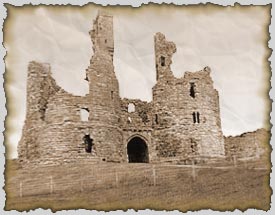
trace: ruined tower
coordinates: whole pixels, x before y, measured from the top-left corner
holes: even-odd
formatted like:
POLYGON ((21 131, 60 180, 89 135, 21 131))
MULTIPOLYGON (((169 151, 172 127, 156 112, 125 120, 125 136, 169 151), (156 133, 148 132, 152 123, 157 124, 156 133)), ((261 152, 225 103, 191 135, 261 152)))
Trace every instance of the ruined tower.
POLYGON ((55 94, 60 88, 56 85, 55 80, 51 77, 50 64, 42 64, 34 62, 30 62, 28 67, 27 84, 26 118, 25 123, 23 129, 23 134, 21 139, 19 145, 18 155, 20 160, 25 159, 40 159, 39 140, 41 131, 45 125, 46 111, 48 107, 48 100, 50 96, 55 94))
POLYGON ((210 70, 207 66, 204 70, 197 72, 186 72, 183 78, 175 78, 170 68, 172 55, 176 50, 175 44, 166 40, 164 34, 158 33, 155 36, 155 56, 157 75, 157 82, 153 89, 153 114, 154 118, 153 125, 154 128, 153 135, 158 160, 177 159, 182 160, 195 159, 199 157, 215 157, 224 155, 224 146, 221 128, 218 93, 213 87, 213 82, 210 76, 210 70))
POLYGON ((87 70, 87 79, 89 82, 89 93, 87 97, 90 115, 89 118, 92 128, 89 132, 90 132, 94 140, 94 148, 97 154, 104 160, 119 161, 123 155, 122 150, 122 133, 119 127, 120 121, 120 102, 118 81, 115 75, 113 63, 114 44, 113 31, 113 17, 107 14, 99 13, 93 25, 93 29, 90 34, 93 45, 94 54, 91 59, 90 64, 87 70))

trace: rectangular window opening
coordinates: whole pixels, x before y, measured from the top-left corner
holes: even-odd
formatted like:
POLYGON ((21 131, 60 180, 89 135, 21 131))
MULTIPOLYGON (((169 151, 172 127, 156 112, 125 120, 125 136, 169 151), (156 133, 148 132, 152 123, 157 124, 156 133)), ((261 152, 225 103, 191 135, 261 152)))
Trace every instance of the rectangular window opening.
POLYGON ((91 153, 92 151, 93 139, 89 136, 91 135, 85 135, 83 138, 83 139, 85 146, 85 150, 87 153, 91 153))
POLYGON ((195 83, 190 83, 190 96, 193 98, 195 98, 195 83))
POLYGON ((128 106, 128 113, 135 112, 135 105, 133 103, 129 103, 128 106))
POLYGON ((158 116, 159 115, 155 114, 155 123, 158 124, 158 116))
POLYGON ((196 113, 194 112, 192 113, 193 119, 193 123, 196 123, 196 113))
POLYGON ((81 108, 80 111, 80 115, 81 121, 88 121, 89 117, 89 109, 87 108, 81 108))
POLYGON ((165 57, 163 56, 161 56, 160 59, 161 66, 165 66, 165 57))

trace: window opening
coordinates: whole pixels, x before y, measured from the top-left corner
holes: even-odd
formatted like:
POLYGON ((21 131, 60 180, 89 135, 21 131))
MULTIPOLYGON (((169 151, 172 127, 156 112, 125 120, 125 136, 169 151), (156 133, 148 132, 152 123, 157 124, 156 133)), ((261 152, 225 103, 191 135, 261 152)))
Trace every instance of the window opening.
POLYGON ((85 146, 85 150, 87 153, 91 153, 92 152, 93 140, 94 139, 90 138, 90 135, 85 135, 83 138, 83 139, 85 146))
POLYGON ((192 113, 193 119, 193 123, 196 123, 196 113, 194 112, 192 113))
POLYGON ((159 115, 155 114, 155 123, 158 124, 158 116, 159 115))
POLYGON ((89 109, 87 108, 81 108, 80 111, 80 115, 81 121, 88 121, 89 117, 89 109))
POLYGON ((135 112, 135 105, 133 103, 129 103, 128 106, 128 112, 131 113, 131 112, 135 112))
POLYGON ((163 56, 161 56, 160 59, 161 66, 165 66, 165 57, 163 56))
POLYGON ((190 83, 190 96, 193 98, 195 98, 195 83, 190 83))
POLYGON ((201 113, 197 112, 197 122, 200 123, 200 114, 201 113))

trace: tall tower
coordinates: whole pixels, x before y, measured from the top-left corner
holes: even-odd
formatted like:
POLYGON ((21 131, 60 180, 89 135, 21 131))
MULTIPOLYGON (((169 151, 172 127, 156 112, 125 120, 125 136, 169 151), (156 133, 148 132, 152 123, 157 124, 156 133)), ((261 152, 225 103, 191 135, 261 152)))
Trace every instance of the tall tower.
POLYGON ((171 157, 176 157, 178 152, 180 154, 179 148, 181 144, 181 140, 174 135, 173 130, 174 122, 176 118, 174 108, 175 110, 175 103, 177 100, 175 85, 175 79, 172 72, 170 67, 172 63, 172 56, 176 51, 176 47, 174 43, 166 40, 165 36, 161 33, 157 33, 154 38, 156 71, 156 84, 153 88, 153 109, 152 113, 153 117, 153 138, 157 156, 155 158, 156 160, 161 159, 168 159, 171 157))
POLYGON ((121 160, 122 153, 122 135, 119 127, 120 109, 120 102, 118 81, 115 75, 113 63, 114 44, 113 31, 113 17, 104 13, 99 13, 94 22, 93 28, 90 32, 91 39, 93 43, 94 54, 90 60, 90 64, 87 70, 87 76, 86 80, 89 81, 89 93, 87 96, 87 102, 89 105, 89 121, 92 127, 90 132, 94 141, 94 147, 97 154, 100 157, 104 160, 116 161, 121 160))
POLYGON ((113 58, 114 48, 113 28, 113 17, 103 12, 99 12, 99 13, 96 19, 94 20, 93 25, 93 29, 89 32, 93 43, 93 49, 94 53, 99 52, 105 52, 113 58))
POLYGON ((210 74, 210 70, 207 66, 204 70, 196 72, 186 72, 183 78, 175 78, 171 70, 170 66, 172 62, 172 56, 175 52, 176 48, 174 43, 166 40, 164 35, 158 32, 155 36, 155 54, 156 62, 157 82, 153 89, 153 123, 154 129, 153 134, 155 147, 157 155, 157 159, 175 159, 188 161, 200 157, 222 157, 224 154, 224 146, 223 137, 221 129, 218 92, 214 89, 212 80, 210 74))

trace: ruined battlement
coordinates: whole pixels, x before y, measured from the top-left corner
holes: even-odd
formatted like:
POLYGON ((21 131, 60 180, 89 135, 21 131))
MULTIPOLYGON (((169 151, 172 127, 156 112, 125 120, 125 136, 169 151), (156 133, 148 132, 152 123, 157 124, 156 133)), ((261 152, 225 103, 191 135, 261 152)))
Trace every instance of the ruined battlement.
POLYGON ((161 33, 157 32, 154 37, 155 49, 155 54, 156 74, 156 78, 157 82, 165 81, 164 80, 165 78, 166 80, 173 79, 173 75, 171 71, 170 67, 172 63, 172 56, 176 51, 176 45, 172 42, 166 40, 165 36, 161 33))

